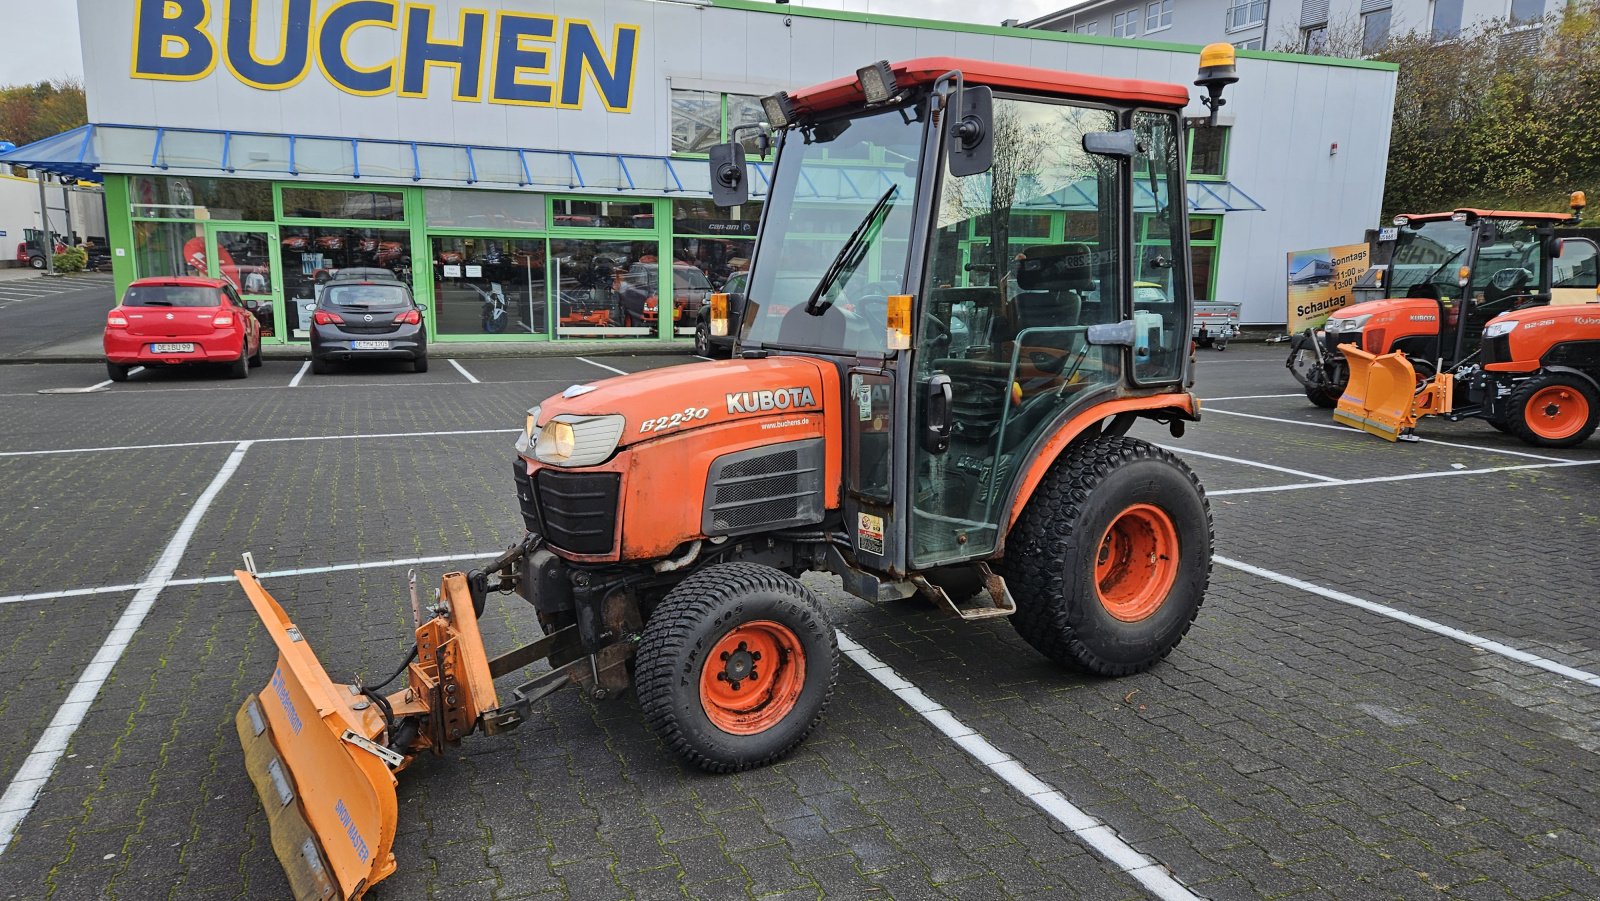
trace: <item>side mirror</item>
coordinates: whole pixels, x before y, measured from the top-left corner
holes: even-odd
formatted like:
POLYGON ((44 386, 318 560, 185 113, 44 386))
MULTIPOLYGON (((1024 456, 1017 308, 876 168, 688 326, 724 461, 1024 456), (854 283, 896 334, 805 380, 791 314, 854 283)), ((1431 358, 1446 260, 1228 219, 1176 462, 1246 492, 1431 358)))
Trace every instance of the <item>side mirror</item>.
POLYGON ((957 177, 976 175, 989 171, 994 164, 992 90, 986 86, 963 87, 958 97, 958 108, 952 110, 947 119, 949 126, 949 143, 948 164, 950 175, 957 177))
POLYGON ((246 300, 244 303, 244 307, 249 311, 254 312, 260 308, 258 302, 254 300, 246 300))
POLYGON ((1090 345, 1135 346, 1137 342, 1137 332, 1134 320, 1125 320, 1121 322, 1089 325, 1086 332, 1086 340, 1090 345))
POLYGON ((1136 133, 1132 128, 1118 131, 1108 132, 1092 132, 1084 134, 1082 140, 1083 149, 1090 154, 1131 158, 1138 154, 1140 150, 1136 133))
POLYGON ((414 304, 419 311, 426 312, 428 308, 426 305, 418 303, 419 304, 414 304))
POLYGON ((710 147, 709 154, 712 198, 717 207, 727 208, 740 205, 747 202, 749 194, 744 148, 738 143, 729 142, 710 147))

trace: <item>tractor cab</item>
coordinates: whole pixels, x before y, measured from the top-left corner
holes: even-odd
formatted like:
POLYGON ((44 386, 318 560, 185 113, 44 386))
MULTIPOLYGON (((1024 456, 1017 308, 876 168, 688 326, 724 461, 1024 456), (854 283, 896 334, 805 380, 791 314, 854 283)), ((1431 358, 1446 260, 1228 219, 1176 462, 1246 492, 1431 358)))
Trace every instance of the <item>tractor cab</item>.
POLYGON ((1581 191, 1572 195, 1572 214, 1471 209, 1396 216, 1393 228, 1381 229, 1376 256, 1389 261, 1376 270, 1385 298, 1344 307, 1330 316, 1323 328, 1293 336, 1287 366, 1317 406, 1335 407, 1351 376, 1339 346, 1348 344, 1374 355, 1403 352, 1421 377, 1470 361, 1478 352, 1484 327, 1493 318, 1510 310, 1591 299, 1589 291, 1579 300, 1569 286, 1595 267, 1596 247, 1588 238, 1558 238, 1558 227, 1578 224, 1585 201, 1581 191))

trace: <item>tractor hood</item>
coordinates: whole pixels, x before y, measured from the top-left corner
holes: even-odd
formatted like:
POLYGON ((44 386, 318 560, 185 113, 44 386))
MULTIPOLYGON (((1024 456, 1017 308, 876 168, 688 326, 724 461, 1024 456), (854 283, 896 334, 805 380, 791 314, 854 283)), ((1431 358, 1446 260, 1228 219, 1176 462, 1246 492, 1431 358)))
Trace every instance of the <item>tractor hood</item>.
POLYGON ((1413 315, 1429 315, 1437 317, 1438 311, 1438 302, 1430 298, 1393 298, 1369 301, 1344 307, 1330 313, 1330 319, 1347 319, 1367 315, 1377 319, 1387 320, 1392 316, 1407 318, 1413 315))
POLYGON ((672 366, 573 386, 541 403, 538 428, 558 416, 622 415, 625 421, 619 447, 688 429, 744 419, 822 412, 824 401, 824 363, 808 357, 778 356, 764 359, 739 359, 672 366))
POLYGON ((1535 306, 1503 313, 1491 319, 1489 324, 1517 321, 1519 329, 1537 328, 1539 323, 1554 325, 1559 324, 1583 331, 1587 339, 1591 333, 1600 338, 1600 302, 1580 305, 1554 306, 1535 306))

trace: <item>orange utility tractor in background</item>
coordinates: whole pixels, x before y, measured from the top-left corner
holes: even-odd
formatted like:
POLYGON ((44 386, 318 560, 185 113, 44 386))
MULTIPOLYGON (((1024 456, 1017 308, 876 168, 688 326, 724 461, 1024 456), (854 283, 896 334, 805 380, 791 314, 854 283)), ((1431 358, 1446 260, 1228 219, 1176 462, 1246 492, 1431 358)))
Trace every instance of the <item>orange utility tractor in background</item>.
POLYGON ((1373 355, 1403 352, 1420 378, 1471 362, 1478 351, 1484 325, 1498 314, 1531 306, 1581 304, 1594 299, 1597 250, 1592 240, 1568 238, 1559 259, 1555 253, 1559 227, 1577 225, 1585 202, 1582 191, 1572 194, 1572 214, 1464 209, 1447 212, 1396 216, 1393 227, 1381 231, 1379 245, 1388 244, 1388 263, 1378 270, 1386 298, 1348 306, 1334 312, 1321 330, 1308 330, 1292 337, 1287 367, 1316 406, 1333 409, 1345 391, 1351 372, 1340 348, 1350 345, 1373 355))
MULTIPOLYGON (((1213 543, 1209 506, 1196 476, 1170 452, 1126 435, 1135 421, 1154 420, 1179 435, 1200 409, 1189 388, 1192 285, 1184 200, 1186 87, 959 59, 931 58, 866 66, 850 77, 766 98, 758 142, 777 151, 746 292, 739 358, 665 368, 572 387, 529 410, 512 471, 527 536, 482 572, 447 573, 433 605, 413 603, 416 643, 395 688, 333 682, 291 619, 248 570, 237 575, 280 652, 276 671, 236 716, 248 769, 269 812, 274 846, 298 898, 355 898, 395 870, 396 773, 420 753, 440 754, 473 732, 502 733, 529 719, 538 700, 571 683, 600 699, 634 688, 646 722, 686 762, 719 773, 775 762, 815 727, 833 691, 839 647, 824 607, 800 575, 835 574, 849 593, 872 602, 920 596, 959 619, 1009 617, 1023 638, 1051 660, 1106 677, 1139 672, 1162 660, 1186 634, 1207 591, 1213 543), (478 620, 490 591, 515 592, 534 607, 546 635, 528 646, 491 655, 478 620), (1039 247, 1010 241, 1013 209, 1063 219, 1066 242, 1039 247), (535 663, 539 674, 506 691, 494 683, 535 663), (974 231, 989 243, 979 267, 964 245, 974 231), (1165 204, 1136 209, 1135 182, 1165 204), (1167 235, 1167 245, 1133 244, 1133 235, 1167 235)), ((750 170, 737 142, 712 149, 711 193, 722 206, 745 201, 750 170)), ((1232 46, 1205 48, 1198 81, 1214 120, 1224 86, 1236 81, 1232 46)), ((712 299, 712 330, 727 330, 727 296, 712 299)))

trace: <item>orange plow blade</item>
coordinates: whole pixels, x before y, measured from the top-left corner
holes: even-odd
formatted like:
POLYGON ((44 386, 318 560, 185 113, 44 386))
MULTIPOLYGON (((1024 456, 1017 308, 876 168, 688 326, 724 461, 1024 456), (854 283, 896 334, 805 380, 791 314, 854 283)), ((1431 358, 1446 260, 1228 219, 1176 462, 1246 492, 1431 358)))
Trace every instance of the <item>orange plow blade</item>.
POLYGON ((1453 398, 1453 377, 1448 374, 1438 376, 1419 386, 1416 371, 1403 352, 1375 355, 1348 344, 1341 344, 1339 348, 1348 361, 1349 381, 1334 413, 1335 421, 1393 441, 1411 437, 1413 429, 1423 415, 1451 412, 1453 398))
POLYGON ((358 898, 397 868, 391 850, 399 818, 396 775, 420 749, 440 750, 477 728, 479 715, 497 707, 490 665, 485 655, 465 577, 459 573, 446 574, 434 617, 416 628, 417 649, 405 668, 406 686, 385 697, 366 687, 334 683, 286 612, 250 572, 234 573, 278 649, 277 665, 265 689, 247 699, 235 718, 247 769, 268 816, 273 846, 297 901, 358 898))

